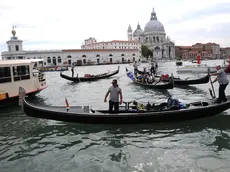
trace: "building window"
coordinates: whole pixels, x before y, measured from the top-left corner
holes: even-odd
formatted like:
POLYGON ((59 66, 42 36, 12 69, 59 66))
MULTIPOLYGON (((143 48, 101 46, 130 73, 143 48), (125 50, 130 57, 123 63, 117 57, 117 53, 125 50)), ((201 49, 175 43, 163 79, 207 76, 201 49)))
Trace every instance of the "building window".
POLYGON ((157 42, 159 42, 159 37, 157 35, 156 40, 157 38, 157 42))
POLYGON ((132 55, 135 56, 135 54, 132 55))
POLYGON ((124 54, 121 54, 121 56, 124 56, 124 54))
POLYGON ((53 57, 53 64, 56 65, 56 57, 53 57))
POLYGON ((27 66, 13 66, 13 71, 14 81, 18 81, 23 80, 30 79, 30 76, 29 65, 25 65, 27 66))
POLYGON ((15 47, 16 51, 19 51, 19 46, 17 44, 15 47))
POLYGON ((11 81, 11 74, 10 67, 0 67, 0 83, 12 82, 11 81))
POLYGON ((109 56, 113 56, 111 53, 109 56))
POLYGON ((58 63, 59 63, 63 62, 61 60, 61 58, 62 57, 58 56, 58 63))
POLYGON ((51 63, 51 58, 49 56, 47 59, 47 63, 51 63))
POLYGON ((69 56, 68 54, 67 58, 71 58, 70 54, 69 56))
POLYGON ((82 57, 86 57, 86 55, 82 55, 82 57))
POLYGON ((100 57, 99 53, 98 55, 97 53, 96 57, 100 57))

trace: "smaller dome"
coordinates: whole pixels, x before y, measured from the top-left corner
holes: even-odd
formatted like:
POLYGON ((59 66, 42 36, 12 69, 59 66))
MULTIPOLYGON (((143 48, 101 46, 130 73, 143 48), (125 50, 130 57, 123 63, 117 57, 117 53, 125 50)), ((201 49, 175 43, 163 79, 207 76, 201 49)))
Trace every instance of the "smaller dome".
POLYGON ((137 37, 142 36, 144 35, 144 31, 140 28, 140 26, 138 22, 137 29, 135 31, 134 30, 133 37, 137 37))

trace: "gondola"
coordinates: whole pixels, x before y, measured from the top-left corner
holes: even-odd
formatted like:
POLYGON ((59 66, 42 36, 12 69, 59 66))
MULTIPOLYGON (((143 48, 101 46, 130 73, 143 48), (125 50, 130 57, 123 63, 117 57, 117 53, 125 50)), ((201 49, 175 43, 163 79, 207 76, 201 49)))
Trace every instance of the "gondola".
MULTIPOLYGON (((209 72, 206 76, 196 79, 189 79, 189 77, 185 79, 180 79, 179 77, 175 77, 173 78, 174 80, 174 84, 175 86, 179 86, 192 85, 205 84, 209 82, 210 75, 209 72)), ((162 79, 163 82, 168 82, 170 81, 170 77, 169 79, 162 79)), ((157 75, 154 77, 158 77, 158 78, 162 76, 157 75)), ((142 73, 141 71, 140 73, 142 73)), ((139 74, 139 71, 138 72, 139 74)))
MULTIPOLYGON (((210 79, 210 75, 208 73, 206 76, 196 79, 192 79, 186 78, 188 79, 182 79, 174 77, 174 85, 177 86, 193 85, 204 84, 208 83, 210 79)), ((163 79, 163 81, 168 82, 169 82, 169 79, 163 79)))
POLYGON ((177 109, 170 107, 169 109, 166 102, 164 102, 158 105, 151 105, 151 108, 147 110, 147 108, 135 108, 139 106, 128 106, 130 102, 126 102, 126 106, 120 107, 118 114, 109 114, 108 110, 94 110, 87 106, 76 106, 70 107, 68 111, 65 106, 40 106, 30 103, 24 96, 23 101, 23 110, 28 116, 46 119, 61 121, 78 123, 97 124, 130 124, 153 123, 161 123, 181 121, 207 117, 216 115, 230 108, 230 98, 228 95, 228 101, 218 104, 213 101, 201 102, 195 102, 186 104, 184 109, 177 109))
POLYGON ((176 61, 176 66, 182 66, 183 62, 181 61, 176 61))
POLYGON ((70 81, 76 82, 80 82, 95 81, 101 79, 109 78, 110 77, 119 73, 119 67, 118 65, 118 69, 114 71, 101 74, 88 76, 86 77, 72 77, 65 75, 61 73, 60 74, 61 77, 70 81))
POLYGON ((127 77, 131 79, 132 80, 134 84, 142 86, 147 88, 158 89, 173 89, 174 85, 174 81, 172 76, 169 80, 169 82, 161 82, 156 84, 154 83, 150 84, 148 83, 138 82, 135 77, 132 73, 133 72, 129 72, 127 68, 126 69, 127 77))

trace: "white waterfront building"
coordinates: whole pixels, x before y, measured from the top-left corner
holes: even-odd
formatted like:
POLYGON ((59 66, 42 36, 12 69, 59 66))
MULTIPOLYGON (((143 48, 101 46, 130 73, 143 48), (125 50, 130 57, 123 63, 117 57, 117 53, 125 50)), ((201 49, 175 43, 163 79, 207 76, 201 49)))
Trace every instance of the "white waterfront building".
POLYGON ((171 59, 175 58, 175 43, 167 36, 163 25, 157 18, 156 12, 155 11, 153 7, 153 10, 151 14, 150 21, 145 25, 144 32, 141 28, 139 22, 135 31, 133 33, 131 26, 129 25, 127 32, 128 37, 128 41, 136 41, 147 46, 149 50, 153 51, 153 58, 160 59, 162 58, 171 59))
POLYGON ((7 44, 8 50, 1 53, 1 55, 3 60, 10 59, 43 59, 43 62, 39 62, 39 64, 35 64, 39 67, 44 66, 44 67, 51 66, 68 66, 74 63, 78 65, 96 64, 117 63, 131 62, 139 60, 141 56, 141 52, 140 50, 141 44, 134 41, 113 41, 101 43, 91 44, 96 42, 89 42, 96 40, 93 38, 86 39, 89 41, 85 41, 85 45, 82 46, 82 49, 71 49, 49 50, 35 50, 29 51, 23 49, 23 41, 18 39, 16 36, 16 32, 13 27, 12 33, 13 35, 10 40, 6 42, 7 44))

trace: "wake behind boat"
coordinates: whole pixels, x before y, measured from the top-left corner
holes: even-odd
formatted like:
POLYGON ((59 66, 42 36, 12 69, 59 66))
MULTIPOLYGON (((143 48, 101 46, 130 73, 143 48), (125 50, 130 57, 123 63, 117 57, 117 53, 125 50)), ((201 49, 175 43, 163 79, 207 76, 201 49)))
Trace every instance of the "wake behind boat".
POLYGON ((109 78, 110 77, 115 75, 119 73, 119 65, 117 70, 105 73, 96 75, 90 75, 88 74, 83 77, 72 77, 65 75, 61 73, 60 74, 61 77, 70 81, 76 82, 80 82, 95 81, 101 79, 109 78))
POLYGON ((228 101, 220 104, 215 103, 210 101, 204 102, 194 102, 187 104, 182 108, 175 108, 175 106, 168 106, 168 102, 164 102, 158 105, 153 104, 149 106, 147 105, 138 106, 138 102, 133 106, 129 106, 130 102, 126 102, 126 106, 120 107, 119 114, 109 114, 108 110, 94 110, 87 106, 77 106, 69 107, 68 109, 64 106, 40 106, 30 103, 24 96, 23 103, 23 109, 25 113, 29 116, 39 118, 61 121, 78 123, 97 124, 117 124, 115 125, 124 124, 130 124, 153 123, 162 123, 179 121, 190 120, 194 119, 207 117, 216 115, 230 108, 230 98, 228 95, 228 101))

